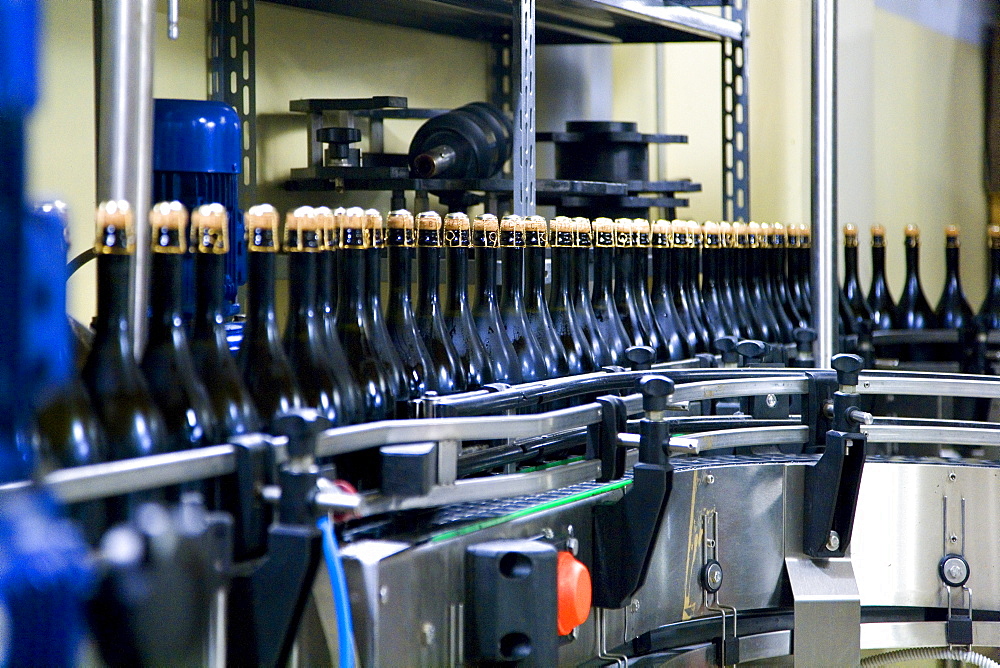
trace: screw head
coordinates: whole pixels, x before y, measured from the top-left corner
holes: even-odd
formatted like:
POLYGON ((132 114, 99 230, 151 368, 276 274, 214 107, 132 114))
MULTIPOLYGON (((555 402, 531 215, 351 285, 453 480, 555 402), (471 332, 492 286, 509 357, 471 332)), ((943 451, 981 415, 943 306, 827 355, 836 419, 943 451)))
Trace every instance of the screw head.
POLYGON ((943 557, 939 565, 939 576, 946 586, 953 587, 959 587, 965 585, 969 578, 971 570, 968 563, 962 555, 950 554, 943 557))
POLYGON ((954 481, 958 478, 956 474, 953 470, 951 473, 950 471, 948 477, 950 481, 954 481))
POLYGON ((704 479, 705 483, 709 485, 714 484, 715 480, 715 478, 714 474, 705 474, 704 479))
POLYGON ((768 408, 774 408, 777 404, 777 398, 775 394, 768 394, 766 397, 765 402, 768 408))
POLYGON ((720 563, 716 559, 711 559, 705 565, 702 570, 701 578, 703 587, 711 593, 716 593, 721 587, 724 577, 724 573, 720 563))
POLYGON ((389 590, 386 585, 382 585, 379 589, 379 597, 380 603, 385 604, 389 601, 389 590))
POLYGON ((828 536, 828 540, 825 546, 827 550, 833 552, 839 550, 840 546, 840 539, 839 534, 835 531, 830 531, 828 536))

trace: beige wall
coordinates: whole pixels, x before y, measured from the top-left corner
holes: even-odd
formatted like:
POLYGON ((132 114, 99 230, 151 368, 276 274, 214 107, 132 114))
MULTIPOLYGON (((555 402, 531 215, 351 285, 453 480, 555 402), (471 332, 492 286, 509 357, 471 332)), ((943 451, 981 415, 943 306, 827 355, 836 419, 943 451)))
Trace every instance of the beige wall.
MULTIPOLYGON (((980 50, 874 7, 874 0, 841 0, 840 167, 840 222, 881 223, 888 227, 890 285, 897 296, 902 282, 902 226, 917 221, 924 231, 923 278, 928 298, 935 303, 941 287, 943 226, 954 221, 964 229, 963 276, 970 301, 976 309, 984 291, 983 229, 985 212, 981 183, 982 119, 980 50)), ((408 96, 412 106, 456 106, 486 96, 488 49, 482 44, 258 2, 257 49, 260 179, 260 196, 283 208, 299 202, 388 206, 385 195, 287 194, 280 187, 290 168, 306 165, 302 118, 287 112, 288 100, 306 97, 343 97, 394 94, 408 96)), ((809 5, 798 0, 750 2, 750 88, 751 210, 756 219, 792 222, 809 219, 809 5)), ((31 129, 31 192, 65 199, 71 207, 73 255, 91 243, 90 212, 94 205, 92 0, 47 2, 43 100, 31 129)), ((720 49, 716 43, 666 45, 666 132, 689 135, 689 144, 669 146, 663 175, 668 178, 690 177, 704 185, 683 215, 696 219, 717 219, 721 213, 720 49)), ((165 39, 165 16, 158 15, 155 81, 156 96, 205 98, 205 0, 184 0, 180 42, 165 39)), ((613 46, 612 118, 638 121, 642 131, 653 132, 656 127, 654 45, 613 46)), ((69 283, 71 313, 86 321, 94 309, 93 269, 85 269, 69 283)), ((417 122, 387 123, 388 149, 403 152, 417 122)), ((867 286, 869 262, 862 254, 862 280, 867 286)))

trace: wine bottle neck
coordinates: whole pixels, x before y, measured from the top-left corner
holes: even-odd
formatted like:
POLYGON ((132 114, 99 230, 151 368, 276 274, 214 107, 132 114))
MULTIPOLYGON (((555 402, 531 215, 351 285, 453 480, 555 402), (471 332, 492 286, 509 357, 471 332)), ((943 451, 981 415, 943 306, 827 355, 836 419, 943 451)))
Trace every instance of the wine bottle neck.
POLYGON ((224 322, 223 303, 225 260, 225 256, 221 255, 203 253, 196 256, 195 267, 197 289, 195 325, 195 332, 204 332, 208 329, 212 329, 224 322))
POLYGON ((908 243, 905 250, 905 257, 907 281, 914 281, 919 282, 919 246, 917 245, 908 243))
POLYGON ((317 302, 316 282, 318 253, 295 252, 289 254, 289 273, 290 285, 295 287, 289 291, 289 315, 299 326, 306 319, 314 315, 317 302))
POLYGON ((165 336, 169 336, 172 328, 182 326, 182 268, 183 256, 174 254, 154 253, 152 257, 151 270, 156 289, 150 291, 150 308, 151 314, 149 336, 151 342, 165 336))
POLYGON ((275 272, 276 254, 268 252, 249 252, 248 257, 247 321, 248 330, 254 331, 261 325, 275 321, 275 272))
POLYGON ((338 305, 338 320, 342 318, 346 322, 355 317, 358 310, 366 307, 365 254, 364 249, 346 248, 341 251, 340 265, 341 270, 338 285, 339 290, 338 305))
POLYGON ((449 311, 455 312, 462 306, 468 304, 468 249, 459 247, 452 247, 447 249, 447 307, 449 311))
POLYGON ((417 257, 419 269, 418 280, 419 307, 421 311, 439 302, 439 288, 441 247, 417 247, 417 257))
POLYGON ((484 299, 495 298, 496 282, 496 268, 498 252, 497 249, 488 247, 481 247, 476 249, 477 256, 476 269, 478 290, 484 299))
POLYGON ((529 247, 524 250, 524 273, 525 293, 527 298, 533 303, 539 302, 542 298, 544 284, 545 258, 545 250, 541 247, 529 247))
POLYGON ((102 255, 97 258, 97 312, 95 322, 95 332, 97 336, 119 336, 126 345, 130 338, 128 322, 129 312, 129 277, 130 255, 102 255))
POLYGON ((409 303, 411 293, 410 288, 412 268, 412 249, 408 247, 398 247, 390 246, 388 250, 388 258, 390 270, 390 309, 394 309, 396 304, 409 303))
POLYGON ((501 249, 502 253, 502 277, 501 284, 505 303, 509 298, 522 298, 524 286, 524 249, 510 247, 501 249))
POLYGON ((946 248, 945 256, 946 260, 946 275, 948 279, 959 280, 959 248, 950 246, 946 248))
POLYGON ((373 312, 377 314, 380 308, 381 298, 381 252, 379 248, 372 248, 367 250, 368 255, 365 269, 367 296, 373 312))
POLYGON ((576 249, 566 248, 555 248, 552 253, 552 279, 550 289, 550 294, 557 299, 564 295, 568 295, 571 289, 572 265, 573 264, 571 254, 576 249))
POLYGON ((594 291, 595 299, 598 295, 607 299, 612 293, 612 282, 614 262, 614 248, 600 247, 593 249, 594 285, 594 291))

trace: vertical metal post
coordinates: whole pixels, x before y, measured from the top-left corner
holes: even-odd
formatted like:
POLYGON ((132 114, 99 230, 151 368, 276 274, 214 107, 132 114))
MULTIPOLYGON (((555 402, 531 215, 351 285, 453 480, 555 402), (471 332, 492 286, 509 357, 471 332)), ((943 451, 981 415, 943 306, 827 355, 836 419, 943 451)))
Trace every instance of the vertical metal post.
POLYGON ((722 219, 749 222, 749 135, 747 57, 748 53, 747 0, 725 0, 723 12, 726 17, 740 22, 742 26, 742 40, 723 39, 722 43, 723 153, 723 194, 722 219))
POLYGON ((101 21, 101 45, 98 135, 97 200, 123 199, 129 202, 135 213, 135 252, 130 277, 131 325, 134 353, 139 358, 145 346, 150 262, 150 247, 147 217, 151 204, 152 172, 152 91, 155 0, 102 0, 101 21))
MULTIPOLYGON (((257 168, 256 152, 257 148, 255 86, 255 0, 244 0, 237 2, 226 0, 210 0, 209 71, 210 75, 209 92, 210 99, 227 103, 237 111, 241 122, 242 140, 241 145, 242 161, 238 195, 241 206, 248 207, 256 201, 257 168)), ((310 142, 315 141, 315 133, 310 131, 310 142)))
POLYGON ((535 165, 535 0, 516 0, 513 4, 513 20, 512 77, 517 86, 513 88, 513 120, 514 124, 513 141, 513 212, 519 216, 534 215, 536 198, 535 165))
POLYGON ((812 262, 813 274, 812 291, 814 326, 817 335, 815 353, 816 365, 828 367, 837 348, 837 335, 838 297, 836 239, 837 222, 836 83, 836 26, 837 0, 812 0, 812 262))

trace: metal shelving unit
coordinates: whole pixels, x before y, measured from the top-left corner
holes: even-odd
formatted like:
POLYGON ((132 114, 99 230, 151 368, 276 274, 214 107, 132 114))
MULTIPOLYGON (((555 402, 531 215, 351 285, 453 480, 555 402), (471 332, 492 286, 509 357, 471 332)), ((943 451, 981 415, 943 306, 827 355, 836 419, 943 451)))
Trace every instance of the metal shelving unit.
MULTIPOLYGON (((489 100, 511 112, 514 118, 514 150, 512 187, 515 213, 533 213, 536 201, 534 68, 535 44, 594 44, 719 41, 723 52, 721 80, 723 89, 723 217, 734 220, 749 220, 748 103, 745 32, 746 0, 486 0, 393 0, 381 3, 364 0, 266 0, 273 3, 489 42, 493 48, 493 82, 489 100), (697 7, 719 7, 715 15, 697 7)), ((254 24, 256 0, 211 0, 210 59, 212 97, 234 106, 244 122, 242 201, 253 201, 256 171, 254 68, 254 24)))

